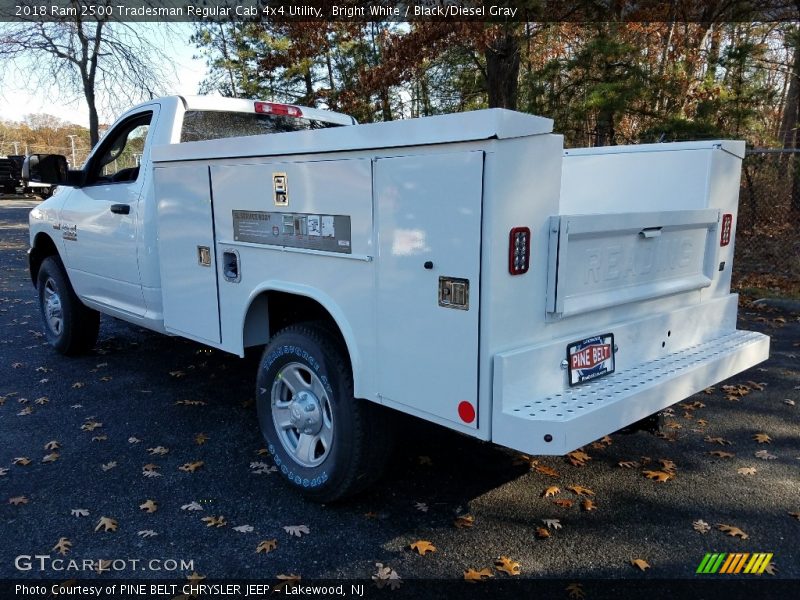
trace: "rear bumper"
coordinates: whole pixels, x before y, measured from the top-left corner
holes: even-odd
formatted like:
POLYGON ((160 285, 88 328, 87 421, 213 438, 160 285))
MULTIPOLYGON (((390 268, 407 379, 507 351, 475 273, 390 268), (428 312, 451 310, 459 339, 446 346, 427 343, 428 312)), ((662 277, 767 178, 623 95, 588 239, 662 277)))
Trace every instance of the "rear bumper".
POLYGON ((606 377, 571 388, 538 397, 533 393, 526 394, 517 387, 504 387, 504 361, 496 360, 494 402, 500 406, 493 416, 492 441, 526 453, 544 455, 559 455, 564 454, 661 410, 767 359, 769 354, 769 337, 759 333, 735 330, 720 336, 618 371, 606 377))

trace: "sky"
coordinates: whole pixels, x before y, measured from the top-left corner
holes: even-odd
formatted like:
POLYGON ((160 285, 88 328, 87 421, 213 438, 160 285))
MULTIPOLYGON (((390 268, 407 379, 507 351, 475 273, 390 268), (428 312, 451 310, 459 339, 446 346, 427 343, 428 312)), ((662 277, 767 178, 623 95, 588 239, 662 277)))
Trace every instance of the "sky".
MULTIPOLYGON (((67 103, 59 99, 55 89, 44 94, 35 89, 11 85, 6 84, 0 92, 0 118, 7 120, 20 121, 28 114, 44 113, 53 115, 59 118, 88 128, 88 108, 83 98, 73 103, 67 103)), ((173 58, 177 77, 176 81, 165 82, 167 95, 175 94, 190 95, 197 94, 199 84, 205 75, 205 62, 201 59, 192 59, 199 50, 187 42, 193 30, 191 23, 173 24, 178 29, 171 47, 165 48, 165 53, 173 58)), ((101 111, 101 122, 110 123, 119 115, 113 114, 102 114, 102 107, 98 107, 101 111)))

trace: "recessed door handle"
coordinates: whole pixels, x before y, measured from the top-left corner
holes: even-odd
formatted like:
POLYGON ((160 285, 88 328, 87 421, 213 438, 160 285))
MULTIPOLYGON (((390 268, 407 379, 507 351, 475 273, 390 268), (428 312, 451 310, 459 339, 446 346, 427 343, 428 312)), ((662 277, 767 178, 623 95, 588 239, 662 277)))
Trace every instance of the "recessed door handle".
POLYGON ((130 205, 126 204, 112 204, 110 208, 110 212, 117 214, 126 214, 126 215, 130 213, 130 205))
POLYGON ((639 232, 639 236, 649 239, 650 238, 654 238, 660 236, 662 232, 662 227, 651 227, 649 228, 644 228, 639 232))

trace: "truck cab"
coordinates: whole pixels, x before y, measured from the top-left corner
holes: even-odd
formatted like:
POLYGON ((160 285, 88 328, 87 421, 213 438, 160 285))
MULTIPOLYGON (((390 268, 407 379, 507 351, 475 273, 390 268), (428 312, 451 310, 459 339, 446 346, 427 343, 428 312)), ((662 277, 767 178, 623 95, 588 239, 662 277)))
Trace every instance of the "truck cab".
POLYGON ((32 251, 30 255, 32 277, 36 277, 41 261, 55 248, 64 263, 71 285, 85 306, 164 333, 163 316, 151 150, 155 146, 224 138, 318 129, 355 124, 355 120, 347 115, 310 108, 273 103, 211 97, 172 96, 144 103, 125 112, 107 131, 91 153, 81 170, 69 172, 53 197, 39 205, 31 214, 32 251))

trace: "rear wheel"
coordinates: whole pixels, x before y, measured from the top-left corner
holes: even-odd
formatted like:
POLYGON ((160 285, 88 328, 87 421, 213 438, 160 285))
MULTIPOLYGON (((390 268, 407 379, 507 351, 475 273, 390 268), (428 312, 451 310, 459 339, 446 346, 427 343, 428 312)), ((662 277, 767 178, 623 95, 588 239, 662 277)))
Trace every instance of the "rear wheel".
POLYGON ((264 350, 257 379, 257 404, 260 427, 275 462, 285 479, 307 497, 320 502, 330 502, 359 492, 375 481, 381 474, 389 454, 391 443, 390 426, 384 409, 370 402, 353 398, 352 375, 344 349, 335 336, 323 327, 315 324, 304 324, 289 327, 276 334, 264 350))
POLYGON ((58 352, 67 355, 79 354, 92 348, 96 343, 99 331, 99 313, 83 305, 72 288, 60 259, 54 255, 44 259, 38 272, 37 283, 39 304, 47 340, 58 352))

